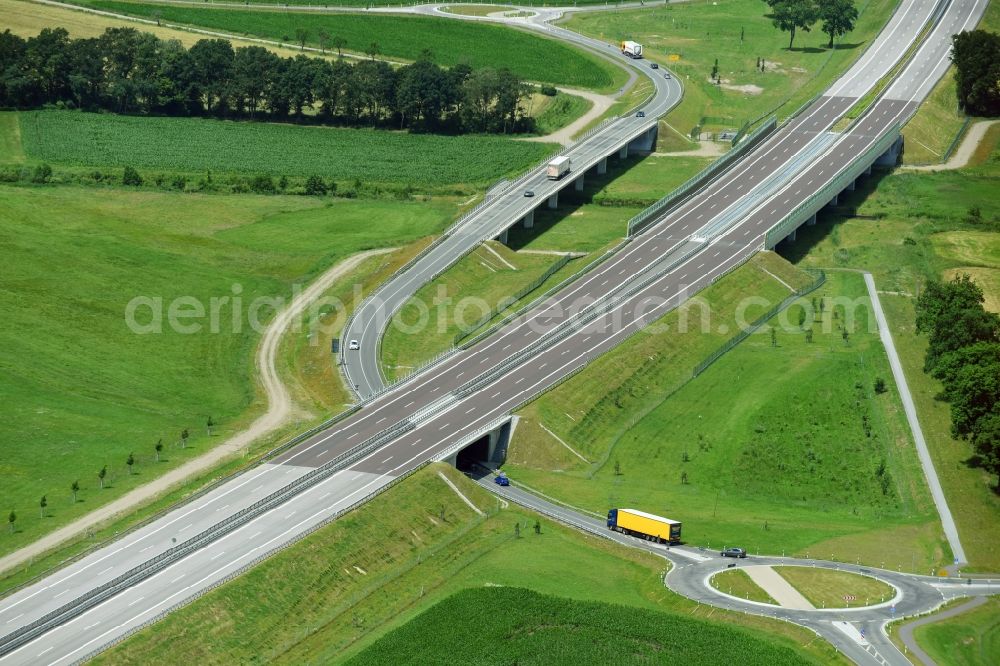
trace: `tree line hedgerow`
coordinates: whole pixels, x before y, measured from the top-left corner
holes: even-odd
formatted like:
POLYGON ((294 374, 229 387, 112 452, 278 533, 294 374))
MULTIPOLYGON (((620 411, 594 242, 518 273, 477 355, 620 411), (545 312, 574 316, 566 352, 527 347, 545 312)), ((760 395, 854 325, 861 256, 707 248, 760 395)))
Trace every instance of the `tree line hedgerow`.
POLYGON ((925 370, 943 383, 942 398, 950 403, 952 436, 972 442, 974 449, 973 462, 994 474, 1000 474, 1000 316, 985 310, 983 292, 966 274, 947 282, 931 281, 916 302, 916 331, 927 334, 929 344, 925 357, 925 370))
POLYGON ((956 67, 957 94, 959 104, 969 115, 986 116, 1000 116, 1000 35, 982 30, 974 30, 953 35, 953 44, 952 59, 956 67))
POLYGON ((7 30, 0 34, 0 107, 33 108, 49 105, 132 114, 289 120, 354 125, 363 124, 413 130, 456 133, 470 132, 507 133, 530 131, 534 125, 521 106, 529 88, 508 69, 473 68, 460 64, 446 70, 433 62, 431 52, 426 52, 414 63, 396 69, 375 58, 379 49, 374 43, 369 51, 371 58, 350 64, 341 57, 333 61, 304 55, 283 58, 260 46, 234 47, 226 39, 202 39, 187 49, 179 42, 129 28, 109 28, 97 38, 71 39, 64 28, 45 29, 27 41, 7 30))

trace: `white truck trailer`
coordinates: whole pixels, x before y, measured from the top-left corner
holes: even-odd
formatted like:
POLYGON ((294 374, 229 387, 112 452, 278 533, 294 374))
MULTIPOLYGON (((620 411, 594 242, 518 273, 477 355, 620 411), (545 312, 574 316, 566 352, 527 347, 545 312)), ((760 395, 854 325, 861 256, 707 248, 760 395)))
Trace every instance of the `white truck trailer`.
POLYGON ((547 177, 551 180, 560 180, 565 174, 569 173, 571 166, 570 157, 566 156, 559 156, 550 161, 547 166, 547 177))
POLYGON ((642 45, 633 41, 623 41, 620 46, 621 52, 628 57, 636 59, 642 58, 642 45))

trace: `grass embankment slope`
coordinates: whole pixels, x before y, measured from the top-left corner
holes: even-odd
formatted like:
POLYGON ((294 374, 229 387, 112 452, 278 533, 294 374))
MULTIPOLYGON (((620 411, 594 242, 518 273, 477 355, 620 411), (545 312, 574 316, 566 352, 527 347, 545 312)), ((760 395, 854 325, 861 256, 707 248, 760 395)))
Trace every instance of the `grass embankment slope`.
POLYGON ((934 623, 917 627, 914 632, 914 637, 921 647, 939 664, 948 664, 954 666, 989 666, 995 663, 997 655, 1000 654, 1000 599, 993 597, 980 607, 934 623))
POLYGON ((566 22, 566 27, 614 44, 626 38, 643 43, 645 59, 668 67, 680 77, 685 87, 685 96, 680 105, 667 116, 667 121, 685 134, 707 117, 705 130, 737 127, 779 107, 778 115, 787 115, 825 88, 856 59, 882 28, 898 3, 894 0, 873 0, 858 3, 859 17, 855 30, 837 42, 833 51, 826 49, 828 37, 817 29, 810 33, 797 32, 794 48, 788 51, 788 35, 773 26, 765 3, 755 0, 719 0, 682 3, 628 11, 573 14, 566 22), (717 58, 722 85, 715 85, 709 77, 717 58), (756 70, 757 57, 763 57, 767 63, 763 73, 756 70))
MULTIPOLYGON (((384 373, 391 379, 407 375, 416 367, 453 345, 456 335, 462 332, 472 332, 480 321, 515 294, 528 287, 561 259, 553 255, 519 254, 497 242, 489 241, 478 247, 443 274, 422 287, 393 318, 382 341, 381 351, 384 373)), ((536 289, 539 293, 563 280, 591 259, 587 257, 573 260, 554 273, 536 289)))
POLYGON ((364 54, 373 42, 378 44, 380 57, 414 61, 426 50, 430 50, 436 62, 444 67, 466 62, 473 67, 505 67, 526 80, 606 91, 616 89, 628 79, 625 72, 604 59, 568 45, 524 31, 496 25, 427 17, 394 15, 334 14, 282 10, 215 8, 134 3, 109 0, 87 0, 84 4, 103 10, 145 17, 158 13, 164 21, 293 43, 298 29, 308 30, 307 45, 319 48, 319 33, 324 30, 333 38, 344 38, 347 51, 364 54))
MULTIPOLYGON (((956 95, 957 85, 954 77, 955 69, 952 65, 920 107, 914 116, 902 130, 907 143, 903 158, 904 164, 921 164, 938 163, 944 160, 945 154, 955 141, 966 119, 965 113, 959 109, 956 95)), ((1000 5, 993 2, 988 5, 978 28, 995 32, 1000 31, 1000 5)))
POLYGON ((18 130, 23 153, 31 161, 71 167, 135 167, 147 178, 151 172, 215 174, 235 173, 298 177, 316 175, 338 182, 340 191, 356 187, 356 183, 409 185, 423 189, 474 191, 503 177, 520 173, 552 152, 554 145, 515 141, 505 137, 424 135, 376 130, 299 126, 275 123, 232 122, 207 119, 121 116, 48 110, 0 114, 9 132, 18 130), (11 116, 16 116, 17 127, 11 127, 11 116))
POLYGON ((896 592, 893 587, 874 578, 847 572, 815 567, 787 566, 775 566, 774 570, 817 608, 844 608, 870 605, 883 602, 894 597, 896 592))
MULTIPOLYGON (((2 483, 0 505, 17 511, 16 533, 0 536, 0 552, 8 552, 202 452, 244 426, 262 408, 255 387, 252 357, 261 329, 251 326, 255 319, 265 325, 279 305, 291 297, 293 285, 306 283, 342 258, 365 248, 403 245, 441 230, 458 210, 454 199, 411 202, 248 196, 238 197, 98 190, 70 187, 6 187, 0 188, 0 242, 4 247, 4 288, 0 293, 0 306, 6 315, 0 329, 0 386, 6 417, 0 427, 2 483), (136 296, 162 300, 162 333, 135 334, 126 323, 126 306, 136 296), (169 308, 180 297, 204 307, 203 316, 178 320, 182 326, 200 325, 196 333, 171 326, 169 308), (155 443, 162 437, 165 447, 160 463, 153 463, 155 443), (130 452, 136 455, 135 475, 128 475, 125 463, 130 452), (69 485, 80 480, 80 502, 73 503, 69 485), (48 496, 47 517, 39 518, 39 497, 48 496), (191 431, 186 449, 177 446, 182 429, 191 431), (97 473, 106 464, 109 472, 102 492, 97 473), (211 323, 212 298, 218 300, 216 331, 211 323), (209 415, 218 425, 209 439, 205 427, 209 415)), ((149 308, 139 307, 135 319, 144 325, 153 321, 149 308)), ((182 303, 179 311, 189 313, 200 306, 182 303)), ((328 351, 329 339, 316 340, 328 351)))
MULTIPOLYGON (((123 643, 97 658, 95 663, 235 663, 260 660, 276 663, 330 663, 349 658, 394 628, 402 625, 459 591, 495 586, 524 588, 561 598, 542 602, 552 612, 562 612, 572 600, 624 605, 619 612, 649 611, 655 620, 681 627, 680 616, 695 622, 713 637, 725 630, 729 641, 749 650, 766 650, 819 663, 838 660, 832 649, 804 630, 768 619, 725 614, 687 601, 668 592, 661 583, 664 560, 543 521, 540 535, 531 530, 537 516, 514 507, 498 511, 496 499, 451 469, 440 465, 425 469, 369 503, 123 643), (440 469, 489 516, 479 517, 436 476, 440 469), (514 523, 520 523, 521 538, 514 537, 514 523)), ((457 627, 466 627, 465 638, 491 630, 469 616, 456 617, 446 605, 445 612, 457 627)), ((613 608, 587 606, 604 616, 617 611, 613 608)), ((447 662, 450 652, 438 658, 447 662)))
POLYGON ((592 511, 602 512, 613 506, 632 506, 685 521, 685 538, 700 545, 739 543, 753 552, 799 554, 874 562, 885 561, 908 568, 942 562, 947 556, 878 337, 868 320, 868 303, 860 276, 834 273, 813 296, 827 305, 822 315, 807 316, 806 327, 814 330, 811 344, 798 325, 798 305, 769 323, 778 326, 774 347, 766 331, 750 337, 690 382, 692 367, 727 341, 739 320, 750 321, 790 294, 766 269, 794 287, 811 281, 775 255, 766 252, 700 294, 685 307, 664 317, 667 332, 642 334, 593 363, 586 370, 525 408, 509 454, 508 471, 514 480, 592 511), (540 426, 553 432, 590 462, 575 457, 540 426), (885 378, 889 392, 877 395, 872 388, 876 378, 885 378), (849 344, 842 341, 841 325, 849 327, 849 344))
POLYGON ((803 227, 794 246, 782 247, 782 252, 803 266, 835 266, 866 269, 873 273, 879 289, 886 292, 881 298, 916 406, 921 425, 966 553, 975 570, 1000 571, 1000 555, 994 545, 1000 540, 1000 496, 993 489, 995 477, 967 464, 972 454, 970 443, 951 439, 949 405, 934 398, 941 392, 941 384, 922 372, 927 339, 914 333, 914 299, 927 279, 940 279, 955 272, 971 272, 994 304, 1000 296, 993 286, 1000 271, 1000 244, 997 233, 969 216, 969 208, 980 208, 983 219, 997 223, 995 200, 1000 184, 1000 151, 995 150, 979 167, 938 173, 899 173, 861 181, 858 191, 841 201, 844 211, 857 210, 857 215, 880 216, 881 220, 828 216, 816 227, 803 227), (993 276, 991 281, 981 281, 981 275, 993 276))
POLYGON ((723 592, 743 599, 776 605, 778 604, 769 594, 754 582, 746 572, 737 568, 726 570, 713 576, 710 580, 710 585, 723 592))

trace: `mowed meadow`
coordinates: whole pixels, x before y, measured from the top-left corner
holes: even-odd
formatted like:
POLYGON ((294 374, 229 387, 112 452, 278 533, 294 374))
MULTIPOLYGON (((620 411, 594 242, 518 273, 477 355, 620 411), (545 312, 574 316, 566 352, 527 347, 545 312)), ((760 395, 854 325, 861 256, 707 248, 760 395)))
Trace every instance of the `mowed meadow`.
MULTIPOLYGON (((449 66, 464 63, 474 67, 505 67, 526 80, 607 91, 619 88, 628 76, 618 67, 601 58, 571 46, 524 31, 501 26, 432 17, 275 11, 267 8, 238 9, 147 4, 109 0, 87 0, 85 4, 103 10, 144 17, 159 16, 167 22, 222 30, 237 35, 253 36, 289 43, 297 43, 297 31, 306 30, 306 45, 319 48, 321 31, 345 41, 343 49, 358 54, 366 54, 373 43, 377 44, 379 57, 414 61, 429 49, 438 65, 449 66)), ((336 54, 332 40, 326 47, 336 54)))
MULTIPOLYGON (((4 256, 0 294, 0 395, 5 417, 0 424, 1 507, 16 511, 15 531, 0 534, 0 552, 10 551, 208 449, 247 424, 264 406, 256 388, 253 356, 259 337, 250 324, 252 317, 266 324, 279 304, 321 272, 354 252, 374 247, 401 246, 441 230, 455 217, 462 202, 448 197, 418 202, 279 196, 232 196, 112 190, 66 186, 25 187, 1 186, 0 191, 0 247, 4 256), (209 309, 212 298, 242 298, 239 309, 231 300, 220 305, 218 333, 212 332, 208 316, 182 320, 182 324, 201 324, 201 331, 185 335, 169 325, 169 306, 183 296, 209 309), (126 323, 126 307, 135 296, 163 300, 163 333, 136 334, 126 323), (250 306, 259 297, 275 298, 252 313, 250 306), (105 464, 109 471, 102 491, 97 473, 105 464), (80 482, 79 502, 73 502, 71 483, 80 482), (161 462, 155 462, 155 444, 163 439, 161 462), (134 474, 129 475, 125 459, 135 454, 134 474), (42 519, 39 504, 43 494, 49 504, 42 519), (206 427, 209 416, 217 425, 209 438, 206 427), (185 428, 190 436, 185 449, 179 445, 185 428)), ((134 317, 141 323, 153 321, 148 307, 134 317)))

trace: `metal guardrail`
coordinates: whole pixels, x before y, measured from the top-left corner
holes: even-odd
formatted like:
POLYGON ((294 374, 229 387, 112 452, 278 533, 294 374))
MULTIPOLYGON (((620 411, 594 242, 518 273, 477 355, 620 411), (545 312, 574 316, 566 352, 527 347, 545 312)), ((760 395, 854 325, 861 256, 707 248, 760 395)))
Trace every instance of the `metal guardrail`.
POLYGON ((773 247, 799 225, 805 217, 822 208, 834 195, 838 194, 879 156, 889 149, 899 136, 901 124, 897 122, 890 126, 890 130, 868 148, 837 176, 787 214, 765 233, 765 247, 773 247))
POLYGON ((414 427, 408 420, 404 420, 373 436, 321 466, 316 468, 198 534, 95 588, 11 633, 0 638, 0 656, 5 655, 59 625, 129 588, 276 507, 349 465, 414 427))
POLYGON ((762 327, 768 321, 796 301, 819 288, 826 280, 825 272, 819 269, 814 280, 810 285, 798 290, 749 324, 728 340, 715 351, 696 365, 692 372, 692 378, 697 377, 722 356, 762 327))
POLYGON ((777 120, 773 116, 769 121, 749 134, 739 145, 714 161, 701 171, 667 195, 638 214, 628 222, 628 236, 632 237, 640 233, 659 217, 685 201, 707 182, 729 167, 732 162, 743 155, 777 127, 777 120))

